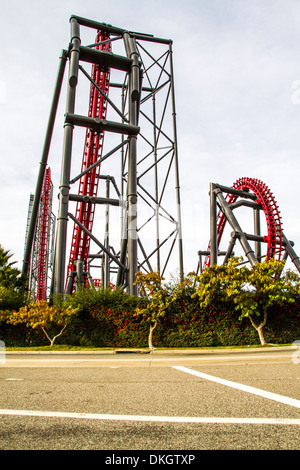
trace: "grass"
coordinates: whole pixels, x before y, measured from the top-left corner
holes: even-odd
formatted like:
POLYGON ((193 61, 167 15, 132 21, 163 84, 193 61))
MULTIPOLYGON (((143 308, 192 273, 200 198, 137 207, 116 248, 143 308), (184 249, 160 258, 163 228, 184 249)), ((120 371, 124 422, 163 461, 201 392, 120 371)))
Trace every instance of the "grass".
POLYGON ((9 351, 78 351, 109 350, 113 350, 118 348, 100 347, 102 348, 82 346, 60 345, 55 345, 51 346, 46 345, 48 346, 22 347, 7 347, 6 350, 9 351))
MULTIPOLYGON (((92 347, 82 346, 60 345, 55 345, 51 346, 19 347, 7 347, 5 351, 106 351, 104 350, 111 351, 121 349, 116 347, 92 347)), ((291 342, 286 344, 271 344, 263 345, 259 344, 255 345, 230 346, 202 347, 159 347, 155 348, 156 351, 165 350, 199 350, 234 349, 264 348, 269 347, 275 347, 292 346, 291 342)), ((129 350, 134 348, 127 348, 129 350)), ((125 350, 126 348, 121 348, 125 350)))

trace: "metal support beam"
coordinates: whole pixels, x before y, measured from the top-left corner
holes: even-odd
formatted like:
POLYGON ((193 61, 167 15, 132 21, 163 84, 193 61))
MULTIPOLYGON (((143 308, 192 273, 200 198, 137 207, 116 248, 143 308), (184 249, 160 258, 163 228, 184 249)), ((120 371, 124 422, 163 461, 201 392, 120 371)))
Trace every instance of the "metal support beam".
POLYGON ((113 68, 119 70, 127 72, 129 71, 133 61, 129 58, 109 53, 105 51, 102 51, 86 47, 81 46, 79 50, 80 54, 80 59, 83 61, 95 64, 109 68, 113 68))
POLYGON ((283 233, 283 237, 285 244, 285 248, 293 263, 299 272, 300 272, 300 260, 298 256, 292 246, 292 245, 283 233))
POLYGON ((106 204, 114 206, 121 206, 123 202, 119 199, 96 197, 98 196, 91 196, 75 194, 69 194, 69 201, 78 201, 86 203, 99 204, 106 204))
POLYGON ((244 200, 243 199, 232 203, 230 205, 231 210, 235 209, 239 207, 248 207, 259 210, 259 209, 263 209, 261 205, 256 203, 256 202, 244 200))
POLYGON ((80 64, 79 67, 79 68, 86 77, 93 85, 98 91, 102 96, 110 105, 122 119, 122 120, 126 122, 128 121, 126 117, 118 108, 113 102, 103 91, 92 78, 85 70, 80 64))
MULTIPOLYGON (((128 30, 122 28, 116 27, 106 23, 102 23, 92 20, 77 16, 78 15, 73 15, 70 17, 77 20, 79 24, 88 27, 99 30, 101 30, 113 35, 122 36, 126 33, 128 33, 128 30)), ((172 39, 159 38, 149 34, 140 33, 140 32, 129 31, 129 34, 134 37, 145 41, 154 42, 164 44, 168 44, 172 42, 172 39)))
POLYGON ((176 228, 175 230, 170 233, 162 242, 160 242, 159 246, 154 249, 140 264, 140 266, 143 266, 146 262, 147 264, 149 260, 152 256, 154 254, 175 234, 176 236, 177 230, 176 228))
POLYGON ((182 283, 184 276, 183 251, 182 234, 181 206, 180 193, 179 170, 178 148, 177 141, 176 111, 175 106, 175 99, 174 80, 173 61, 172 42, 169 43, 170 66, 170 70, 171 74, 170 78, 171 82, 171 88, 172 110, 173 123, 174 145, 174 151, 175 173, 175 184, 177 207, 178 238, 179 260, 179 264, 180 278, 182 283))
POLYGON ((127 268, 120 262, 118 258, 111 253, 111 251, 106 248, 90 231, 82 224, 70 213, 68 213, 68 216, 90 237, 92 241, 93 240, 95 244, 99 246, 103 251, 106 254, 119 266, 123 269, 127 268))
POLYGON ((83 260, 79 259, 73 261, 76 267, 76 287, 77 289, 83 286, 84 282, 84 273, 83 264, 83 260))
MULTIPOLYGON (((74 183, 87 173, 99 165, 110 156, 120 149, 129 142, 128 141, 127 139, 107 153, 102 157, 95 162, 95 163, 91 165, 75 177, 70 181, 70 185, 74 183)), ((99 178, 101 178, 101 175, 99 175, 99 178)))
POLYGON ((223 264, 227 263, 231 256, 232 256, 233 250, 234 247, 236 242, 237 236, 236 232, 235 231, 231 233, 231 236, 229 244, 223 262, 223 264))
MULTIPOLYGON (((69 196, 70 187, 69 184, 70 179, 73 133, 73 124, 69 123, 65 123, 64 128, 64 139, 61 174, 59 202, 59 212, 57 222, 56 250, 55 257, 54 290, 54 294, 61 295, 64 293, 66 253, 67 231, 69 196)), ((74 114, 76 89, 78 73, 80 37, 79 26, 75 19, 71 17, 71 45, 69 67, 69 80, 67 94, 66 113, 74 114)))
MULTIPOLYGON (((129 293, 132 295, 138 295, 138 289, 135 284, 136 278, 136 274, 138 270, 137 251, 137 164, 137 140, 136 135, 129 135, 129 141, 128 164, 128 190, 127 194, 128 214, 128 225, 127 229, 128 245, 128 258, 129 280, 129 293)), ((139 84, 140 86, 139 75, 140 77, 138 54, 136 49, 135 40, 126 33, 124 35, 124 41, 127 54, 132 60, 132 66, 129 75, 129 124, 136 127, 138 123, 138 102, 140 95, 139 84)))
POLYGON ((56 116, 57 109, 59 101, 64 74, 67 57, 67 51, 63 50, 62 51, 60 58, 56 82, 49 115, 47 127, 41 159, 38 177, 37 181, 29 226, 27 236, 23 262, 22 273, 24 276, 28 275, 35 230, 37 221, 38 213, 44 178, 52 137, 56 116))
POLYGON ((212 266, 216 264, 217 264, 217 207, 215 189, 216 188, 215 184, 211 183, 210 186, 210 265, 212 266))
POLYGON ((106 131, 114 133, 130 135, 136 136, 140 130, 138 126, 136 125, 125 124, 106 120, 107 119, 94 118, 86 116, 79 115, 71 113, 66 113, 65 118, 65 122, 70 124, 91 129, 94 131, 101 132, 106 131))
MULTIPOLYGON (((106 248, 108 252, 109 250, 109 229, 110 231, 109 222, 109 204, 106 205, 105 216, 105 228, 104 241, 104 245, 106 248)), ((106 289, 109 285, 110 277, 110 262, 109 258, 107 254, 105 254, 104 259, 104 279, 103 284, 106 289)), ((110 192, 110 179, 106 179, 106 196, 107 200, 109 200, 110 192)))
MULTIPOLYGON (((260 214, 260 210, 258 209, 254 209, 254 234, 260 236, 261 234, 260 214)), ((261 244, 259 240, 255 241, 255 255, 257 259, 260 259, 261 257, 261 244)))
POLYGON ((257 200, 257 196, 255 194, 233 188, 218 184, 215 184, 215 187, 219 188, 222 192, 236 195, 242 197, 254 200, 254 201, 257 200))
POLYGON ((214 191, 218 199, 228 221, 231 226, 236 233, 246 256, 249 260, 252 265, 256 263, 257 259, 251 247, 236 218, 231 210, 229 205, 225 199, 220 188, 218 186, 214 191))

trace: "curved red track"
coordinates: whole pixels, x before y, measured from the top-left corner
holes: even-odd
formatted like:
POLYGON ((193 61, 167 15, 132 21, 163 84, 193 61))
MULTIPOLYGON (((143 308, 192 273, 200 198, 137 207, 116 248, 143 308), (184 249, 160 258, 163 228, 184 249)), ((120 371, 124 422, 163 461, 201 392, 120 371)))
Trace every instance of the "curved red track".
MULTIPOLYGON (((283 248, 283 233, 280 212, 276 201, 270 189, 260 180, 246 177, 242 177, 235 182, 232 186, 232 188, 245 191, 252 191, 257 197, 256 202, 260 204, 265 215, 267 226, 267 234, 264 238, 267 243, 266 259, 274 258, 281 259, 283 248)), ((217 214, 217 247, 219 248, 220 243, 224 230, 227 219, 221 210, 217 214)), ((228 193, 225 199, 229 205, 235 202, 239 196, 228 193)), ((210 256, 207 256, 204 261, 203 270, 210 265, 210 256)), ((209 243, 208 251, 210 251, 210 245, 209 243)))
MULTIPOLYGON (((68 273, 76 269, 73 263, 74 260, 79 259, 84 260, 84 269, 87 270, 87 259, 89 254, 90 244, 90 238, 78 225, 74 224, 73 234, 68 269, 68 273)), ((83 171, 102 157, 104 132, 97 132, 87 128, 81 171, 83 171)), ((89 108, 88 117, 106 119, 107 102, 97 88, 91 83, 89 108)), ((93 169, 81 177, 79 185, 78 194, 82 195, 97 196, 100 168, 99 164, 93 169)), ((93 224, 95 208, 95 203, 77 202, 75 217, 80 222, 91 232, 93 224)), ((107 97, 108 94, 110 75, 109 69, 93 64, 92 69, 92 79, 107 97)), ((99 43, 108 40, 110 36, 98 30, 95 43, 99 43)), ((100 50, 111 51, 111 43, 107 42, 96 46, 96 49, 100 50)))

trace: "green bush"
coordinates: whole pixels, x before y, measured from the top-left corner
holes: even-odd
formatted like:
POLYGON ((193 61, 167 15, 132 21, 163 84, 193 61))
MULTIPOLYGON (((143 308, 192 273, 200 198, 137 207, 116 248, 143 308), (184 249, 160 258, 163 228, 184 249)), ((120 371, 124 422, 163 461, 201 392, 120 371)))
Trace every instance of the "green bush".
MULTIPOLYGON (((87 289, 75 293, 66 300, 66 304, 78 308, 78 312, 72 319, 66 330, 57 340, 57 344, 67 344, 75 346, 98 347, 115 347, 119 348, 131 347, 135 348, 147 346, 149 327, 136 313, 136 307, 144 302, 144 298, 132 297, 119 290, 105 289, 87 289)), ((155 347, 200 347, 254 345, 258 345, 258 335, 246 317, 240 322, 237 313, 229 302, 202 308, 197 301, 189 296, 185 295, 177 298, 166 311, 165 315, 160 321, 155 331, 153 342, 155 347)), ((265 336, 268 343, 291 343, 300 337, 300 302, 297 298, 294 303, 280 306, 275 304, 270 311, 268 322, 265 328, 265 336)), ((40 346, 48 344, 40 333, 22 325, 8 325, 3 320, 0 324, 0 339, 4 340, 7 346, 40 346)))

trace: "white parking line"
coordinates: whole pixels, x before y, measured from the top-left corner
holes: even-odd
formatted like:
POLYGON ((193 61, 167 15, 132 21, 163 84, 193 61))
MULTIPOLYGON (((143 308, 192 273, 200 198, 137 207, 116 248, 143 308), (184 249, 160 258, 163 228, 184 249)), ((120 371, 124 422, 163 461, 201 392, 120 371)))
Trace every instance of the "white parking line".
POLYGON ((300 425, 300 419, 288 419, 266 418, 247 418, 213 417, 189 417, 167 416, 154 416, 132 415, 115 415, 107 414, 85 413, 61 412, 22 410, 0 409, 0 415, 28 416, 35 417, 69 418, 76 419, 104 420, 115 421, 155 422, 176 423, 188 423, 211 424, 251 424, 260 425, 264 424, 273 425, 300 425))
POLYGON ((238 383, 220 378, 199 372, 186 367, 180 366, 173 366, 173 368, 192 375, 199 377, 233 388, 250 393, 282 403, 298 408, 300 408, 300 400, 295 399, 280 395, 270 392, 249 386, 238 383))
POLYGON ((24 381, 24 379, 20 378, 8 378, 4 380, 8 381, 24 381))

